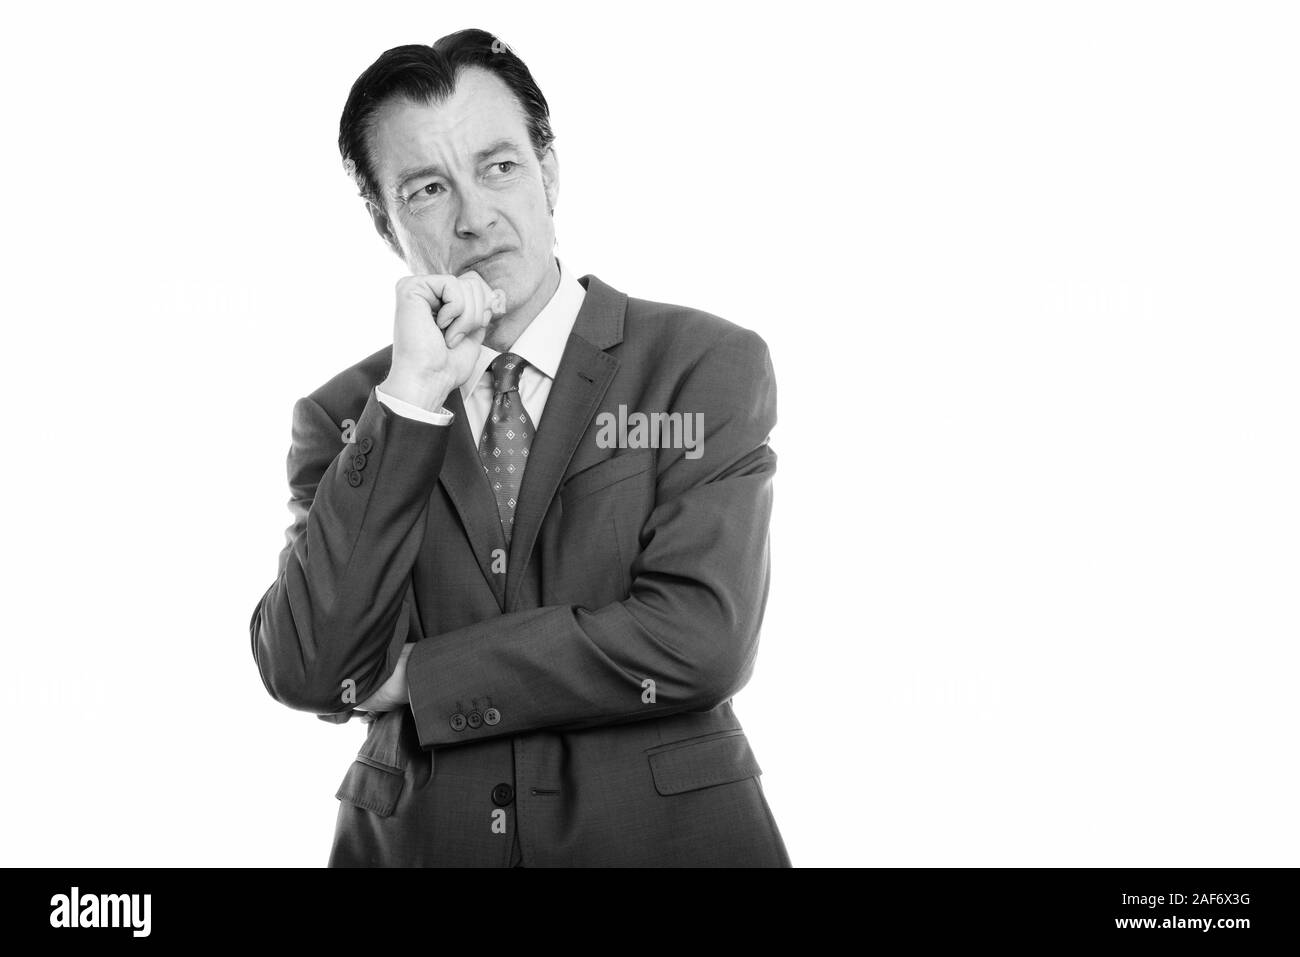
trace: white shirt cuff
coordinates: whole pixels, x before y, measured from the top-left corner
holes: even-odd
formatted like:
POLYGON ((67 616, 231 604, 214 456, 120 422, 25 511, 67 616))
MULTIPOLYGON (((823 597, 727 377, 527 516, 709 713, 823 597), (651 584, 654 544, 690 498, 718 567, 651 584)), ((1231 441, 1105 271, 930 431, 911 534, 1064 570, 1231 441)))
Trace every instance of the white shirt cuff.
POLYGON ((395 413, 402 416, 435 425, 449 425, 454 419, 454 414, 443 408, 435 411, 431 411, 388 394, 376 387, 376 396, 379 401, 387 406, 395 413))

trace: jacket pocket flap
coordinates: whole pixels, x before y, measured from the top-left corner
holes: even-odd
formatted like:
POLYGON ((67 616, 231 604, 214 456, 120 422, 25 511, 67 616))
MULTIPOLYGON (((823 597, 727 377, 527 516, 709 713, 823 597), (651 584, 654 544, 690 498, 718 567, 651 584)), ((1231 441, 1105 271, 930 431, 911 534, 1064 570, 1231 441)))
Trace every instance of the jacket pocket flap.
POLYGON ((561 487, 560 494, 566 500, 571 501, 640 473, 651 467, 654 460, 654 449, 637 449, 615 455, 572 475, 561 487))
POLYGON ((654 750, 647 755, 657 791, 662 795, 670 795, 758 776, 762 773, 743 730, 736 730, 654 750))
POLYGON ((387 817, 392 814, 404 785, 404 774, 398 769, 389 767, 358 757, 349 768, 336 794, 336 798, 373 812, 382 817, 387 817))

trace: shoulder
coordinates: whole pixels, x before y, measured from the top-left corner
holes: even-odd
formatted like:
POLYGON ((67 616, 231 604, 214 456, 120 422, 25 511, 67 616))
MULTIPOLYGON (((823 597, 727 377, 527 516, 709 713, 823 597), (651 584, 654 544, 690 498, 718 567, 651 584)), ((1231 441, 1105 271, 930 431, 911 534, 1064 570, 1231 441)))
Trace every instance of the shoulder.
POLYGON ((630 347, 646 349, 666 360, 675 358, 688 363, 698 360, 713 351, 740 351, 767 358, 767 343, 758 333, 739 322, 699 308, 669 302, 628 296, 623 338, 630 347))
POLYGON ((727 442, 746 452, 764 444, 776 421, 776 377, 768 345, 761 335, 739 321, 699 308, 670 302, 628 296, 621 356, 633 379, 640 377, 639 399, 655 409, 661 401, 666 409, 696 412, 706 419, 718 448, 727 448, 727 442))

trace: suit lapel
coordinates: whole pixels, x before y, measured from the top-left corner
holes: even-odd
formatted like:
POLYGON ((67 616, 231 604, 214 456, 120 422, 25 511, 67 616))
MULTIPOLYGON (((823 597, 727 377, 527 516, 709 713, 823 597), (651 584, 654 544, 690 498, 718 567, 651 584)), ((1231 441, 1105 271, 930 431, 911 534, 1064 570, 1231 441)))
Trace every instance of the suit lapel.
POLYGON ((501 575, 492 572, 492 552, 498 548, 504 550, 506 545, 495 498, 477 450, 477 439, 471 435, 469 422, 459 389, 453 389, 444 405, 456 417, 452 424, 453 434, 440 474, 440 480, 447 492, 465 528, 478 564, 503 610, 505 606, 505 585, 501 575))
POLYGON ((507 574, 506 612, 514 610, 540 527, 577 447, 618 368, 620 360, 604 351, 622 341, 627 297, 590 274, 578 280, 587 290, 563 354, 531 448, 520 491, 507 574))
POLYGON ((477 437, 471 435, 460 391, 456 389, 447 397, 446 408, 456 415, 455 431, 439 477, 460 517, 470 539, 477 561, 504 612, 514 607, 543 520, 577 448, 619 366, 618 359, 604 351, 622 341, 627 297, 590 274, 579 279, 587 291, 565 348, 532 444, 517 507, 505 582, 491 570, 493 549, 506 547, 496 503, 477 451, 477 437))

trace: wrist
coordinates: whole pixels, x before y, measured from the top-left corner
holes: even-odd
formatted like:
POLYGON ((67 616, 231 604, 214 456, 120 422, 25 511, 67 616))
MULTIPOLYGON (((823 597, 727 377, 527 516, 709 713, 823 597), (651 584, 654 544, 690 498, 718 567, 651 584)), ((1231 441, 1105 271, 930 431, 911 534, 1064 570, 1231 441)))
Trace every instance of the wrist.
POLYGON ((456 385, 445 376, 435 374, 420 376, 411 374, 390 372, 387 378, 379 385, 379 389, 391 396, 432 412, 441 410, 446 399, 456 385))

